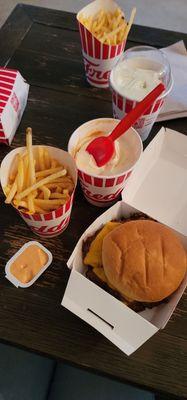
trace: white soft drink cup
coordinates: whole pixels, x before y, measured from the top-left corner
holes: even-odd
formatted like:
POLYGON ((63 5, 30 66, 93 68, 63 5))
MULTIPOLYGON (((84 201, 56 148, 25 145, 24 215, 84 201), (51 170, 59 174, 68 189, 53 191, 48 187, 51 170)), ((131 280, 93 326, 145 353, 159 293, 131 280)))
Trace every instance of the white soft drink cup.
MULTIPOLYGON (((124 134, 127 135, 127 140, 131 140, 135 149, 136 157, 133 164, 130 169, 125 169, 121 172, 117 174, 109 175, 100 175, 88 173, 88 172, 77 167, 78 169, 78 175, 83 193, 88 202, 96 206, 101 207, 107 207, 111 205, 118 200, 121 192, 124 188, 128 178, 133 170, 139 159, 143 150, 142 142, 137 132, 132 127, 124 134)), ((71 136, 68 145, 68 150, 70 154, 73 154, 79 140, 92 132, 97 131, 102 131, 108 133, 110 133, 119 122, 120 121, 113 118, 101 118, 89 121, 85 123, 75 130, 71 136)))

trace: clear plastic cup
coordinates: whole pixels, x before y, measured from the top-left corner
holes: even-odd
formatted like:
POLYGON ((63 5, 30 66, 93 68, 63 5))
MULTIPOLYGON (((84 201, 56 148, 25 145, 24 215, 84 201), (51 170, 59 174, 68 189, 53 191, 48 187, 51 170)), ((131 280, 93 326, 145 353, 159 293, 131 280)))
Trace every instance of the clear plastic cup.
POLYGON ((124 89, 127 94, 127 90, 123 86, 123 66, 128 65, 129 68, 138 68, 146 70, 150 70, 158 73, 158 78, 165 86, 165 90, 136 122, 133 126, 137 131, 141 137, 142 141, 146 140, 156 119, 167 96, 171 91, 173 84, 173 80, 170 65, 166 57, 162 51, 150 46, 136 46, 125 51, 123 56, 117 64, 112 70, 110 76, 110 86, 112 93, 113 114, 115 118, 122 119, 130 110, 134 108, 139 101, 137 99, 135 95, 133 98, 132 89, 129 96, 124 94, 124 89), (121 74, 120 81, 119 78, 119 73, 121 74))

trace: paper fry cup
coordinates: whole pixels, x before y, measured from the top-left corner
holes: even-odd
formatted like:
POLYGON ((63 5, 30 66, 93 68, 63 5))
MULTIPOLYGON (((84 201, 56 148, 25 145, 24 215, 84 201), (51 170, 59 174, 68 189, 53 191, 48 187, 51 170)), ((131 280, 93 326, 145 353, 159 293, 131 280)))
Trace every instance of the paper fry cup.
MULTIPOLYGON (((131 140, 135 148, 136 158, 133 165, 130 169, 126 170, 119 174, 107 176, 90 174, 85 171, 78 169, 78 174, 82 190, 84 195, 88 202, 96 206, 101 207, 107 207, 113 204, 118 198, 122 190, 124 189, 126 182, 132 171, 138 161, 143 150, 142 142, 137 132, 132 128, 125 134, 128 136, 127 140, 131 140)), ((72 135, 69 141, 68 146, 68 151, 72 154, 79 140, 92 132, 96 131, 111 132, 118 123, 120 121, 112 118, 101 118, 99 119, 91 120, 80 126, 72 135)))
MULTIPOLYGON (((73 180, 75 187, 69 201, 65 204, 54 211, 43 214, 35 213, 37 214, 30 215, 16 209, 26 223, 34 233, 40 236, 47 237, 53 237, 58 235, 62 233, 67 227, 70 221, 71 211, 73 203, 74 193, 76 187, 77 181, 77 172, 76 165, 73 159, 69 153, 61 149, 49 146, 41 146, 47 149, 51 157, 59 161, 68 171, 73 180)), ((21 154, 25 151, 25 147, 21 147, 13 150, 6 155, 1 164, 0 175, 2 189, 8 184, 8 180, 10 172, 12 169, 12 165, 15 159, 16 154, 20 153, 21 154)), ((39 146, 33 146, 34 151, 39 146)))
POLYGON ((96 0, 85 7, 77 14, 77 18, 81 41, 84 64, 85 68, 86 78, 90 85, 97 87, 103 88, 107 88, 109 85, 109 76, 112 69, 116 64, 120 58, 125 48, 126 40, 121 43, 117 45, 109 45, 101 43, 97 38, 93 36, 91 32, 80 22, 80 15, 84 15, 86 17, 93 16, 102 9, 107 11, 114 12, 118 6, 116 3, 110 0, 104 2, 101 0, 96 0))

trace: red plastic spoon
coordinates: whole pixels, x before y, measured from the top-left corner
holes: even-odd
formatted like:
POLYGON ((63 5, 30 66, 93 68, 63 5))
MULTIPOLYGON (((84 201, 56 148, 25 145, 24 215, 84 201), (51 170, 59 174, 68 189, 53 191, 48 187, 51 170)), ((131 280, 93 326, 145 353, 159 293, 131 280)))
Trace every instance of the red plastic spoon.
POLYGON ((161 82, 157 87, 152 90, 142 101, 138 103, 136 107, 133 109, 122 119, 109 136, 101 136, 97 138, 90 142, 86 149, 86 151, 94 157, 96 164, 100 167, 106 164, 112 157, 115 149, 114 145, 114 141, 127 131, 138 119, 151 105, 161 93, 165 90, 165 87, 161 82))

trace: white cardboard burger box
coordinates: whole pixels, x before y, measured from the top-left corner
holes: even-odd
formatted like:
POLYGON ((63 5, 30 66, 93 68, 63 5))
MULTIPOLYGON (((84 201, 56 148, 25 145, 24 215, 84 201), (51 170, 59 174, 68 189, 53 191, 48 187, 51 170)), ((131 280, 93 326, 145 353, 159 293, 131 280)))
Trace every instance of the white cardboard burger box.
POLYGON ((68 267, 72 269, 66 290, 61 304, 95 328, 125 353, 129 356, 160 329, 163 329, 171 316, 187 285, 187 274, 177 291, 171 296, 169 301, 151 309, 147 309, 140 313, 136 313, 114 297, 86 278, 82 257, 82 242, 108 221, 130 215, 138 211, 143 212, 175 230, 176 234, 180 236, 184 246, 187 250, 187 136, 163 127, 145 150, 126 187, 122 195, 123 200, 118 202, 96 219, 82 235, 67 263, 68 267))

